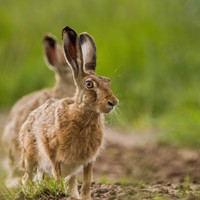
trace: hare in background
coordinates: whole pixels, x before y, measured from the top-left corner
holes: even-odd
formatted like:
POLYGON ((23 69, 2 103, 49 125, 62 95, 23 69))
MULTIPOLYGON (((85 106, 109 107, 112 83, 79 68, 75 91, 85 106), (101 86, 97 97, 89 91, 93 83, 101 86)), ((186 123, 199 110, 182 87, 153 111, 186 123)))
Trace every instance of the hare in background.
POLYGON ((95 73, 96 63, 96 47, 93 39, 88 33, 83 33, 77 36, 76 32, 68 27, 63 29, 63 50, 67 61, 70 65, 73 72, 73 76, 76 87, 76 92, 74 98, 66 98, 59 100, 50 100, 32 112, 22 126, 19 135, 20 143, 22 151, 21 154, 21 166, 24 171, 24 175, 21 182, 25 185, 33 178, 33 171, 36 167, 58 180, 63 177, 69 180, 69 188, 71 191, 71 196, 79 199, 76 176, 77 172, 83 167, 84 171, 83 180, 83 184, 81 190, 81 200, 87 200, 91 199, 90 194, 90 188, 93 164, 104 143, 104 113, 108 113, 112 111, 115 106, 118 102, 111 89, 109 79, 105 77, 99 76, 95 73))
POLYGON ((50 69, 54 70, 56 77, 56 82, 54 88, 45 89, 32 93, 23 97, 19 100, 17 102, 13 107, 10 113, 6 124, 4 129, 2 141, 5 143, 7 155, 8 155, 8 166, 9 164, 8 177, 6 183, 7 187, 12 187, 17 185, 20 174, 19 167, 17 164, 19 161, 20 156, 19 141, 18 139, 19 135, 19 131, 22 125, 27 118, 31 111, 32 111, 41 105, 47 100, 51 98, 55 98, 60 99, 64 97, 71 96, 75 93, 75 87, 73 79, 71 70, 64 57, 61 46, 58 43, 54 38, 54 37, 49 34, 45 36, 43 41, 44 49, 45 60, 50 69))

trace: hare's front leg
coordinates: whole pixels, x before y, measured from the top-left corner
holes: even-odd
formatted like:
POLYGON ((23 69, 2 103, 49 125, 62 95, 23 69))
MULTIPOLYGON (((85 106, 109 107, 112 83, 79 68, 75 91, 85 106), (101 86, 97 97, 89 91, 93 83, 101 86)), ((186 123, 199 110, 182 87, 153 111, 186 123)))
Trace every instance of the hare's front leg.
POLYGON ((61 175, 61 171, 60 162, 52 162, 52 173, 54 178, 59 182, 60 182, 61 175))
POLYGON ((84 165, 84 171, 83 184, 81 190, 81 199, 84 200, 91 200, 91 198, 90 189, 92 176, 93 162, 90 163, 86 164, 88 165, 84 165))
POLYGON ((43 178, 44 180, 44 173, 43 169, 38 166, 37 169, 35 177, 33 178, 33 182, 37 182, 42 180, 43 178))
POLYGON ((76 175, 72 175, 69 180, 69 189, 71 193, 71 195, 73 198, 80 199, 80 196, 78 190, 77 180, 77 176, 76 175))

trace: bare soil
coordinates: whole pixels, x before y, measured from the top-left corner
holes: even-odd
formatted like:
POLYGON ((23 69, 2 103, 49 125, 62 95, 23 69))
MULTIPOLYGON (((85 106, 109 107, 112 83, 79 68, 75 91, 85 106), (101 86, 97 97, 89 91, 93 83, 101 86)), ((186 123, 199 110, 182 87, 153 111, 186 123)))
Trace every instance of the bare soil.
POLYGON ((110 142, 106 149, 100 156, 96 163, 95 170, 96 174, 103 175, 109 180, 121 181, 124 180, 128 182, 134 183, 140 181, 150 184, 155 183, 153 184, 161 183, 165 184, 172 183, 181 183, 185 181, 185 179, 189 179, 190 183, 196 184, 200 184, 200 151, 198 150, 184 149, 166 145, 152 144, 148 144, 140 146, 127 147, 119 144, 110 142))
POLYGON ((98 159, 95 166, 95 174, 101 181, 103 176, 105 180, 104 181, 116 182, 114 184, 100 185, 100 189, 93 189, 95 200, 100 194, 101 188, 110 188, 98 199, 138 199, 136 200, 145 199, 168 199, 172 200, 181 199, 193 200, 200 199, 200 151, 198 150, 182 148, 166 145, 160 145, 155 142, 156 134, 151 132, 150 133, 136 134, 122 134, 117 131, 112 130, 108 130, 108 141, 107 146, 98 159), (113 187, 117 189, 112 189, 113 187))
MULTIPOLYGON (((179 199, 184 200, 200 200, 200 150, 195 150, 165 145, 159 145, 156 141, 156 135, 153 131, 144 133, 122 133, 119 131, 111 129, 107 129, 107 143, 105 148, 100 155, 96 162, 94 172, 94 181, 91 186, 92 190, 92 196, 94 200, 138 200, 153 199, 158 200, 165 199, 174 200, 179 199)), ((5 115, 0 115, 0 132, 5 121, 5 115)), ((58 198, 41 197, 41 199, 56 199, 58 198)), ((66 200, 73 199, 66 197, 61 200, 66 200)))

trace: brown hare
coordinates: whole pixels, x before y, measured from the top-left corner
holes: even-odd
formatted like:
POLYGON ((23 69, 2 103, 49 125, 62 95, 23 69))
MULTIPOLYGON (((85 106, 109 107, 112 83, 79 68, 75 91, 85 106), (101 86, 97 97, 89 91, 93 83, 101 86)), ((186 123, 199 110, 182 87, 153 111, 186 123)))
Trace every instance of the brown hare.
POLYGON ((90 187, 93 163, 103 146, 104 140, 104 113, 110 113, 118 102, 111 89, 109 79, 95 74, 96 62, 96 47, 93 38, 85 32, 77 36, 76 32, 68 27, 65 27, 62 32, 63 40, 63 48, 66 59, 70 65, 73 72, 73 75, 76 86, 76 95, 72 98, 65 98, 61 100, 50 100, 32 112, 21 128, 19 138, 22 149, 21 158, 21 166, 25 173, 22 179, 22 183, 26 185, 28 181, 33 178, 33 169, 37 167, 58 180, 62 177, 69 179, 69 188, 71 191, 71 196, 75 198, 79 198, 76 177, 77 172, 83 167, 84 171, 83 179, 83 183, 81 191, 81 200, 87 200, 91 199, 90 194, 90 187))
POLYGON ((17 101, 17 102, 13 107, 10 113, 6 124, 4 129, 2 141, 6 144, 6 151, 8 155, 8 163, 9 167, 8 172, 8 177, 6 181, 7 187, 11 187, 17 184, 20 173, 18 169, 19 168, 17 164, 19 161, 20 156, 19 141, 18 139, 21 126, 27 118, 31 111, 32 111, 41 105, 47 100, 53 97, 58 99, 69 96, 73 96, 75 91, 75 87, 73 79, 71 70, 64 57, 61 46, 58 43, 54 38, 54 37, 49 34, 45 36, 43 41, 44 49, 45 60, 50 69, 54 71, 56 75, 56 83, 53 88, 45 89, 32 93, 24 97, 17 101))

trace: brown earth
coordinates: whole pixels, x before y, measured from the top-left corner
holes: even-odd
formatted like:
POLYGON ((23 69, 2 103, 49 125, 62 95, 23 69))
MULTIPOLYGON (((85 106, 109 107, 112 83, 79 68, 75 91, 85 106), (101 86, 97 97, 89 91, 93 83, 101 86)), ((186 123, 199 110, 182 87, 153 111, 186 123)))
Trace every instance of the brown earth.
POLYGON ((138 146, 127 147, 118 143, 109 142, 109 144, 105 150, 100 156, 96 163, 95 170, 96 174, 104 175, 109 180, 114 180, 118 181, 123 180, 134 183, 138 181, 142 181, 145 183, 168 183, 181 183, 185 181, 185 179, 189 179, 191 183, 200 184, 200 150, 195 150, 179 148, 167 145, 161 145, 153 143, 149 143, 144 145, 138 146))
MULTIPOLYGON (((152 199, 159 200, 163 199, 176 200, 176 199, 195 200, 200 199, 200 151, 196 150, 174 147, 175 146, 160 145, 156 143, 156 139, 157 135, 153 131, 144 133, 122 133, 119 131, 111 129, 107 129, 107 145, 95 163, 94 176, 95 181, 92 185, 92 196, 94 200, 112 200, 116 199, 123 200, 135 200, 152 199)), ((0 129, 5 122, 5 115, 1 114, 0 117, 0 129)), ((49 199, 49 197, 43 197, 40 199, 49 199)), ((66 200, 71 198, 62 198, 66 200)))

